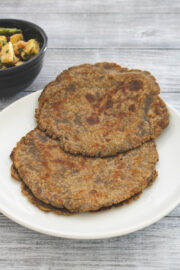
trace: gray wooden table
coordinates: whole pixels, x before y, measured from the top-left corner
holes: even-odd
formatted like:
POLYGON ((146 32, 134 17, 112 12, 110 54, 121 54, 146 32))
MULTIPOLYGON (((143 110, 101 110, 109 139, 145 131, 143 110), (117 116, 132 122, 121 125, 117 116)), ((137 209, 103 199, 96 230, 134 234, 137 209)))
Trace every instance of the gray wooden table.
MULTIPOLYGON (((43 27, 49 36, 49 46, 42 72, 33 84, 27 89, 9 98, 0 98, 0 110, 17 99, 39 89, 41 89, 60 72, 67 67, 85 62, 112 61, 131 68, 145 69, 151 71, 157 78, 161 86, 163 98, 180 112, 180 0, 146 0, 85 0, 53 0, 28 0, 24 1, 12 0, 0 0, 0 18, 15 18, 26 19, 36 23, 43 27)), ((101 269, 105 270, 126 269, 136 269, 140 270, 149 269, 167 270, 172 269, 176 270, 180 269, 180 206, 160 221, 149 227, 129 235, 106 240, 82 241, 62 239, 36 233, 20 226, 0 214, 0 270, 12 269, 20 270, 85 269, 101 269)))

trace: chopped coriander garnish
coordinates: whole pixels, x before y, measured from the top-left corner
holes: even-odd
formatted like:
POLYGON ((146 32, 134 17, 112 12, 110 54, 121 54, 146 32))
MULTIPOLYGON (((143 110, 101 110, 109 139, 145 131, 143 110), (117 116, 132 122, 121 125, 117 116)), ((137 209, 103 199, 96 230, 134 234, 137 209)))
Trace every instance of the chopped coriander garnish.
POLYGON ((32 38, 26 41, 23 36, 22 30, 14 28, 4 28, 0 27, 0 70, 3 69, 22 64, 27 61, 34 57, 35 55, 39 53, 40 49, 40 45, 37 40, 32 38))
POLYGON ((24 52, 24 58, 27 60, 29 58, 29 54, 26 52, 24 52))
POLYGON ((31 55, 33 53, 33 49, 35 49, 35 46, 33 46, 30 51, 31 55))
POLYGON ((3 47, 5 45, 5 41, 4 40, 0 40, 3 47))

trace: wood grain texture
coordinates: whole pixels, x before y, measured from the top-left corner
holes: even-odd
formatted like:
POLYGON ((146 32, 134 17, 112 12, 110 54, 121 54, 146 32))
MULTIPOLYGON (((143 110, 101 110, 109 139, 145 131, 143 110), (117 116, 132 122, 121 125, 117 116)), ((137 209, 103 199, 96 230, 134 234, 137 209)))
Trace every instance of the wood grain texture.
POLYGON ((105 14, 99 13, 95 14, 91 13, 75 14, 77 13, 67 14, 49 14, 35 13, 27 14, 5 13, 1 13, 1 18, 16 18, 28 20, 40 25, 47 32, 49 39, 49 47, 52 48, 125 48, 180 48, 180 37, 179 32, 180 18, 179 14, 143 14, 134 13, 132 14, 128 13, 116 14, 109 13, 105 14))
POLYGON ((52 0, 37 0, 39 1, 34 0, 30 1, 16 0, 0 0, 0 10, 3 10, 5 12, 13 12, 17 14, 34 13, 141 13, 180 13, 180 4, 179 0, 158 0, 154 1, 150 0, 140 0, 136 1, 132 0, 104 0, 106 1, 98 0, 73 0, 75 1, 69 0, 58 0, 60 1, 52 0))
MULTIPOLYGON (((155 75, 161 87, 163 98, 180 112, 180 0, 146 0, 85 0, 25 0, 0 0, 0 18, 19 18, 32 21, 42 26, 48 34, 49 40, 49 48, 46 55, 44 66, 39 76, 29 88, 13 96, 7 98, 0 96, 0 111, 19 98, 44 87, 47 83, 55 78, 57 74, 67 67, 87 62, 94 63, 100 61, 112 61, 128 67, 149 70, 155 75)), ((126 270, 132 269, 143 270, 180 270, 180 205, 163 219, 152 226, 126 236, 103 240, 84 241, 70 240, 43 235, 24 228, 0 214, 0 270, 70 270, 74 269, 83 270, 115 270, 119 269, 126 270)))
POLYGON ((14 270, 56 270, 63 269, 70 270, 75 269, 80 270, 89 269, 87 270, 101 269, 105 270, 120 269, 127 270, 131 269, 146 270, 178 270, 180 265, 180 252, 179 237, 180 233, 179 218, 173 217, 169 218, 165 218, 157 223, 143 230, 125 236, 102 240, 72 240, 52 237, 34 232, 20 226, 0 215, 1 232, 0 237, 0 269, 5 270, 13 269, 14 270))
POLYGON ((77 50, 71 49, 59 49, 61 50, 53 49, 48 49, 43 69, 37 80, 26 91, 34 91, 43 88, 49 81, 54 80, 57 75, 63 70, 73 65, 78 65, 84 63, 94 63, 98 62, 105 61, 115 62, 123 66, 130 68, 135 68, 145 70, 149 70, 157 79, 161 87, 161 92, 169 92, 171 93, 180 92, 180 54, 179 50, 148 50, 126 49, 75 49, 77 50))

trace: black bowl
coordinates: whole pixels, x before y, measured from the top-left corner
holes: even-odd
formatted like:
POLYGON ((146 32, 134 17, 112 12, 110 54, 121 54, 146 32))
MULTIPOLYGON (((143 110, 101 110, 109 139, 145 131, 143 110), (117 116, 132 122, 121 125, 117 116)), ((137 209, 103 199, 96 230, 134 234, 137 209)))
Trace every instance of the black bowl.
POLYGON ((8 68, 4 70, 0 70, 0 96, 12 94, 25 89, 32 83, 39 73, 42 67, 44 55, 47 48, 47 41, 48 39, 46 34, 42 28, 35 24, 27 21, 14 19, 0 19, 0 27, 17 28, 21 29, 25 39, 26 40, 34 38, 39 42, 41 50, 37 55, 23 64, 19 66, 13 67, 8 68))

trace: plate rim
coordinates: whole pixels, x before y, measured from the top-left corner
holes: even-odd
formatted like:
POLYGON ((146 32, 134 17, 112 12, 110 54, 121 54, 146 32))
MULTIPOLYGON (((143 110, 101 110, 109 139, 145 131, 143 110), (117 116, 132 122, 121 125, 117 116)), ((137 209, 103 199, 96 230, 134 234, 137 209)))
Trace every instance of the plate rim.
MULTIPOLYGON (((23 219, 12 215, 7 212, 9 211, 4 210, 2 205, 0 201, 0 212, 4 215, 11 220, 24 227, 37 232, 52 236, 57 237, 72 239, 83 240, 104 239, 115 237, 118 237, 132 233, 147 227, 155 223, 164 217, 169 213, 177 206, 180 204, 180 197, 179 197, 168 207, 167 207, 162 211, 158 214, 153 217, 155 218, 150 218, 138 225, 132 226, 128 229, 121 231, 123 232, 117 231, 115 231, 107 233, 97 233, 83 234, 77 235, 77 233, 73 234, 74 233, 68 233, 70 234, 65 233, 57 232, 53 230, 48 230, 24 221, 23 219)), ((15 105, 13 104, 20 102, 25 99, 28 99, 30 95, 38 95, 36 94, 42 92, 42 89, 34 92, 23 97, 13 102, 2 110, 0 113, 0 117, 8 110, 12 107, 15 105)), ((180 118, 180 113, 169 104, 165 102, 167 106, 171 110, 180 118)))

